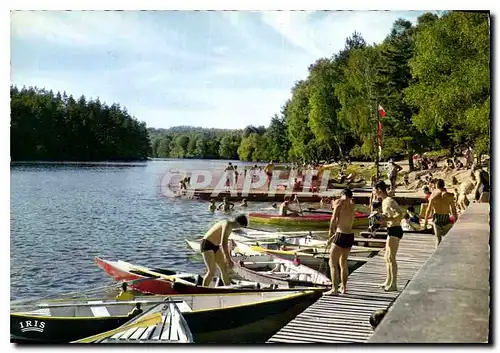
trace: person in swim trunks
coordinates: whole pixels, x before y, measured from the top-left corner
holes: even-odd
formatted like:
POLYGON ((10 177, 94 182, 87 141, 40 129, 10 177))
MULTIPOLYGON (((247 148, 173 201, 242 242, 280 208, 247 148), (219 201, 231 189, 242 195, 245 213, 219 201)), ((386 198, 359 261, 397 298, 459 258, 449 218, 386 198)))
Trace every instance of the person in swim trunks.
POLYGON ((266 166, 264 169, 265 174, 266 172, 268 186, 268 190, 269 190, 272 178, 272 177, 274 166, 272 161, 270 161, 266 166))
POLYGON ((332 285, 332 289, 324 294, 327 295, 337 295, 338 291, 337 287, 339 280, 339 266, 340 270, 341 286, 340 291, 343 295, 347 290, 347 279, 349 274, 347 260, 354 242, 354 235, 352 229, 355 207, 352 199, 353 195, 351 189, 344 189, 341 194, 341 198, 335 201, 333 208, 333 212, 330 223, 329 238, 326 247, 333 243, 330 249, 330 259, 329 261, 332 285))
POLYGON ((403 235, 403 230, 400 224, 404 214, 395 200, 387 194, 387 184, 383 181, 379 181, 376 185, 377 196, 382 199, 382 209, 381 218, 387 221, 387 239, 384 257, 386 263, 387 277, 386 281, 381 286, 386 291, 397 291, 397 268, 396 255, 399 247, 399 243, 403 235))
POLYGON ((427 228, 428 218, 433 213, 432 224, 433 222, 434 233, 436 236, 436 249, 441 241, 443 236, 450 230, 453 224, 450 220, 450 214, 457 219, 457 212, 454 200, 454 195, 445 190, 445 184, 443 179, 439 179, 436 183, 436 189, 431 197, 425 214, 424 229, 427 228))
POLYGON ((230 253, 229 244, 229 237, 232 231, 239 228, 248 226, 248 220, 246 216, 240 213, 234 220, 223 220, 214 225, 205 235, 200 245, 200 249, 204 260, 207 271, 203 279, 203 286, 209 286, 216 272, 216 267, 219 268, 224 285, 230 285, 230 280, 228 270, 232 268, 233 264, 230 253))

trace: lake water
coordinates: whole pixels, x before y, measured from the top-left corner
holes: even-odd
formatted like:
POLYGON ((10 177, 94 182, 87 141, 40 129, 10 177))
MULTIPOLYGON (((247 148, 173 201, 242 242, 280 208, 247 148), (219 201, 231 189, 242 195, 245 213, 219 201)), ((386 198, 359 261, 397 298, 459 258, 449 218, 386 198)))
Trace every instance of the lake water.
MULTIPOLYGON (((160 267, 200 273, 205 272, 201 257, 188 249, 184 240, 202 235, 218 220, 230 217, 222 212, 209 213, 206 202, 167 198, 161 193, 160 183, 164 175, 170 171, 181 173, 185 170, 223 170, 228 161, 178 160, 157 160, 144 163, 117 164, 113 166, 102 164, 20 164, 11 166, 11 300, 51 296, 70 291, 77 291, 113 284, 113 280, 93 263, 94 256, 115 260, 119 259, 152 267, 160 267)), ((270 206, 268 203, 253 203, 246 212, 270 206)), ((246 163, 234 161, 240 170, 246 163)))

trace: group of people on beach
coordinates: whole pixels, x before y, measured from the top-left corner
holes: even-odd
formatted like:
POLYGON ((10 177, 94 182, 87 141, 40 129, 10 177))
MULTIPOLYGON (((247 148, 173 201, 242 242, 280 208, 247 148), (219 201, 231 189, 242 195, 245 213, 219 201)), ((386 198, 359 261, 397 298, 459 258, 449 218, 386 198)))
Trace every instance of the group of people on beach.
MULTIPOLYGON (((423 190, 425 196, 418 216, 413 206, 408 207, 407 211, 403 211, 393 197, 398 173, 402 168, 391 160, 388 166, 389 185, 381 179, 375 183, 370 204, 370 228, 376 231, 375 223, 385 222, 387 234, 384 258, 386 265, 386 280, 381 285, 384 291, 396 291, 398 268, 396 258, 400 242, 405 231, 427 229, 430 222, 436 237, 436 248, 458 218, 457 210, 463 210, 468 202, 463 199, 463 194, 468 194, 473 187, 475 202, 489 202, 489 174, 481 168, 476 168, 471 175, 471 181, 463 184, 464 192, 458 195, 448 192, 443 179, 429 179, 423 190), (423 218, 423 227, 420 226, 423 218)), ((335 295, 347 292, 348 265, 347 260, 355 241, 353 229, 355 206, 352 190, 344 189, 341 193, 341 197, 335 200, 331 200, 332 212, 326 248, 331 245, 329 259, 332 287, 325 295, 335 295)), ((245 215, 240 214, 233 220, 220 221, 207 232, 202 242, 201 249, 207 270, 203 284, 208 285, 213 277, 216 267, 219 267, 224 284, 229 285, 229 278, 227 272, 232 266, 228 239, 233 229, 247 226, 248 220, 245 215)), ((299 216, 299 212, 290 207, 291 200, 287 195, 279 208, 279 214, 283 216, 299 216)), ((225 198, 223 203, 217 206, 213 200, 210 205, 211 210, 219 209, 230 210, 235 206, 225 198)), ((241 206, 247 207, 246 199, 241 206)))
MULTIPOLYGON (((246 178, 247 173, 249 170, 251 177, 251 181, 255 183, 258 173, 263 171, 266 175, 266 180, 268 190, 270 187, 274 166, 274 163, 271 161, 263 168, 256 165, 249 168, 244 168, 243 177, 246 178)), ((224 171, 225 177, 226 179, 224 184, 226 191, 237 187, 240 174, 236 166, 229 162, 224 171)))

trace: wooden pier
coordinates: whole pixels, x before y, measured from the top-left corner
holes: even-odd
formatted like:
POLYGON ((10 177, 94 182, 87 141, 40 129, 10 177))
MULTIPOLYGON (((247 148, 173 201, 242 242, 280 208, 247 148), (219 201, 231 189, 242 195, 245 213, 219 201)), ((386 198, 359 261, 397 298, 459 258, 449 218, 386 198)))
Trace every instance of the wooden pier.
MULTIPOLYGON (((308 202, 313 203, 320 202, 321 197, 338 197, 342 189, 331 190, 320 192, 290 192, 278 191, 269 193, 267 190, 252 190, 245 193, 240 189, 230 192, 224 190, 208 189, 196 189, 194 190, 188 190, 188 194, 191 194, 191 197, 202 200, 208 200, 213 199, 220 201, 225 197, 230 201, 241 201, 244 197, 249 202, 283 202, 285 196, 296 195, 301 202, 308 202)), ((423 194, 416 192, 412 192, 404 190, 396 192, 394 199, 401 205, 420 205, 424 198, 423 194)), ((358 204, 369 204, 370 200, 370 195, 371 189, 353 189, 353 199, 358 204)))
POLYGON ((386 269, 383 256, 384 250, 372 258, 350 275, 348 281, 348 293, 335 296, 323 296, 294 319, 268 340, 268 343, 359 343, 366 342, 373 333, 369 320, 370 316, 375 310, 388 308, 395 300, 399 294, 432 254, 435 250, 435 236, 427 234, 405 234, 401 241, 397 256, 398 270, 398 292, 386 292, 378 286, 386 279, 386 269))

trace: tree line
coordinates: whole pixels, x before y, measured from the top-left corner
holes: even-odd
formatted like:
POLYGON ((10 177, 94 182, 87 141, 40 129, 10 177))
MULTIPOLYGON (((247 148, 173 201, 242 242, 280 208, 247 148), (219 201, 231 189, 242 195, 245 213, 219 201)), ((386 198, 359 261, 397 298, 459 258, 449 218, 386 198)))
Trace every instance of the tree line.
POLYGON ((122 108, 117 104, 107 105, 102 103, 98 100, 88 100, 82 95, 77 101, 70 95, 63 94, 32 87, 19 89, 12 85, 10 90, 11 100, 11 161, 83 161, 116 160, 124 161, 131 160, 145 160, 151 154, 150 139, 145 123, 138 121, 129 115, 126 109, 122 108))
POLYGON ((231 159, 250 161, 296 161, 313 162, 337 160, 343 158, 374 160, 377 153, 377 124, 380 105, 387 114, 380 118, 382 125, 382 158, 408 157, 411 166, 413 154, 436 149, 448 148, 452 154, 470 145, 479 154, 490 153, 490 18, 487 12, 449 11, 440 16, 428 12, 419 17, 415 25, 403 19, 398 19, 382 43, 370 45, 356 32, 346 40, 344 48, 330 57, 320 58, 308 67, 308 77, 295 83, 291 90, 292 96, 271 119, 269 126, 248 126, 242 130, 207 129, 183 126, 166 129, 147 128, 117 104, 107 105, 97 100, 88 100, 83 96, 76 100, 71 96, 42 89, 11 87, 11 160, 140 160, 149 157, 231 159))
POLYGON ((418 18, 416 25, 403 19, 397 19, 383 43, 370 45, 356 32, 347 39, 343 49, 328 58, 321 58, 309 66, 307 79, 296 82, 292 90, 292 97, 284 103, 279 114, 273 116, 268 128, 249 126, 243 130, 207 130, 201 129, 151 130, 153 157, 231 158, 249 161, 264 161, 268 160, 317 162, 323 160, 336 160, 347 157, 373 161, 377 152, 377 118, 382 122, 382 157, 408 157, 410 163, 412 154, 446 147, 453 154, 470 145, 479 153, 490 153, 490 13, 453 11, 440 15, 426 13, 418 18), (379 105, 385 110, 386 115, 379 118, 379 105))

